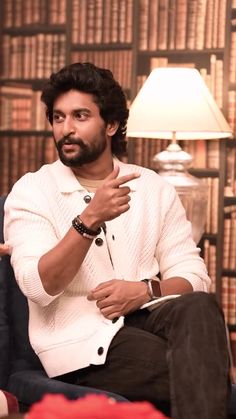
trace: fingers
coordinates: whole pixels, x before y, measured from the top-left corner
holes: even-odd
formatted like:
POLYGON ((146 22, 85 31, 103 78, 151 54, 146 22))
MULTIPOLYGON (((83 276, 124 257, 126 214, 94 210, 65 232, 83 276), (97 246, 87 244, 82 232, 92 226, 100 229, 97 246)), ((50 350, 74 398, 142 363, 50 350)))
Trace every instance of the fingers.
POLYGON ((116 304, 113 304, 110 300, 109 302, 109 298, 105 298, 105 299, 97 301, 97 303, 96 304, 100 311, 102 315, 106 318, 111 320, 115 318, 119 318, 122 314, 121 313, 121 307, 116 304))
POLYGON ((127 186, 122 186, 118 188, 116 189, 118 189, 117 196, 119 196, 128 195, 130 192, 131 191, 129 187, 127 186))
POLYGON ((109 320, 113 320, 116 319, 117 321, 122 314, 113 307, 107 307, 105 308, 100 310, 102 315, 109 320))
POLYGON ((118 187, 123 184, 139 177, 140 177, 140 174, 135 172, 127 175, 122 176, 118 178, 119 172, 120 172, 120 168, 119 166, 115 166, 113 170, 106 178, 104 184, 108 182, 106 181, 112 181, 112 186, 114 187, 118 187))
POLYGON ((118 311, 118 307, 114 306, 110 300, 109 301, 109 297, 106 298, 106 297, 99 299, 95 298, 93 292, 90 292, 87 297, 88 301, 97 300, 96 304, 98 308, 104 317, 111 320, 115 318, 117 318, 121 315, 119 309, 118 311))
POLYGON ((109 295, 110 292, 109 292, 107 284, 103 283, 102 282, 99 286, 92 290, 91 290, 87 296, 87 299, 90 301, 97 300, 101 300, 105 298, 109 295))
POLYGON ((102 315, 107 319, 112 320, 121 316, 122 314, 122 305, 119 300, 117 303, 117 298, 114 294, 114 285, 123 280, 110 280, 105 282, 100 283, 97 287, 90 291, 90 292, 87 296, 88 301, 96 301, 96 304, 102 315))
POLYGON ((140 175, 140 174, 135 172, 130 174, 122 176, 113 180, 112 185, 112 186, 117 188, 123 184, 125 184, 125 183, 135 179, 141 176, 140 175))
POLYGON ((108 297, 109 294, 108 293, 106 290, 101 290, 99 291, 92 291, 88 294, 87 299, 91 301, 93 300, 100 301, 108 297))
POLYGON ((110 300, 109 297, 108 298, 104 298, 100 300, 97 300, 96 304, 99 309, 101 310, 112 305, 113 305, 110 300))

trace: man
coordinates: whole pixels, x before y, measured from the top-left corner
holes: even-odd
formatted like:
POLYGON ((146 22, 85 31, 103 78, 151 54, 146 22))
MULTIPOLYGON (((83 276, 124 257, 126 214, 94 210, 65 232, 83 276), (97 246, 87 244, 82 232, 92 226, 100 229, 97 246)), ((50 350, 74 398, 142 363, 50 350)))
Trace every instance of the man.
POLYGON ((138 166, 121 163, 116 157, 124 150, 128 112, 124 93, 109 71, 87 63, 78 63, 67 66, 51 76, 42 93, 42 100, 46 106, 46 114, 51 124, 59 158, 55 163, 43 166, 38 172, 25 174, 15 185, 6 202, 5 209, 5 238, 12 251, 11 259, 17 280, 29 303, 30 317, 29 332, 32 345, 49 376, 65 381, 117 392, 131 400, 148 400, 159 406, 171 400, 171 418, 192 419, 210 419, 225 418, 227 409, 228 356, 223 315, 213 297, 208 294, 210 282, 205 266, 192 239, 190 223, 186 219, 185 212, 173 187, 152 171, 138 166))

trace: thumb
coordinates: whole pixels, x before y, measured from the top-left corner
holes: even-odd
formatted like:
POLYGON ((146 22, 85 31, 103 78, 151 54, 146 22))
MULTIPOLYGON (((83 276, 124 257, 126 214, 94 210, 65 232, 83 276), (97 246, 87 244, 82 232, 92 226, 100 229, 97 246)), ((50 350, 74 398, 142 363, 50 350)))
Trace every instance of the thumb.
POLYGON ((105 180, 112 180, 117 178, 119 174, 120 170, 120 168, 117 164, 117 166, 115 166, 112 172, 107 176, 105 180))

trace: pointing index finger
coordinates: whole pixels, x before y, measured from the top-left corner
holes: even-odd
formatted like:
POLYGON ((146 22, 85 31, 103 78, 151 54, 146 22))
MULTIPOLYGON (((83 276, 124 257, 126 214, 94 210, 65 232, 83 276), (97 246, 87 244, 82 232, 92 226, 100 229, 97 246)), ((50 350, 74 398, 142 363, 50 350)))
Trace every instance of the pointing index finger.
POLYGON ((136 172, 133 172, 133 173, 126 175, 120 177, 113 180, 112 182, 114 186, 115 187, 119 187, 121 185, 125 184, 125 183, 140 177, 140 174, 136 172))

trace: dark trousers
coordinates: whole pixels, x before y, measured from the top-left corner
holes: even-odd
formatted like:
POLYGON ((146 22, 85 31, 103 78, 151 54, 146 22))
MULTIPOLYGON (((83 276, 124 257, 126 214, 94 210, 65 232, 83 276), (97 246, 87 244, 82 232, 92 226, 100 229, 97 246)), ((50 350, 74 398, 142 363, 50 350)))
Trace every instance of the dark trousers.
POLYGON ((148 400, 161 410, 167 401, 171 404, 171 418, 176 419, 227 419, 227 408, 229 393, 229 359, 224 320, 221 310, 212 295, 200 292, 193 292, 164 303, 150 312, 146 309, 137 311, 125 317, 125 325, 114 338, 108 351, 106 363, 98 366, 94 365, 57 378, 62 380, 118 393, 130 400, 148 400))

